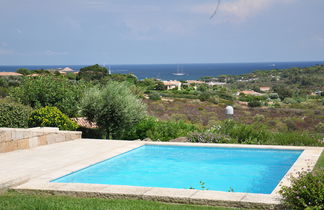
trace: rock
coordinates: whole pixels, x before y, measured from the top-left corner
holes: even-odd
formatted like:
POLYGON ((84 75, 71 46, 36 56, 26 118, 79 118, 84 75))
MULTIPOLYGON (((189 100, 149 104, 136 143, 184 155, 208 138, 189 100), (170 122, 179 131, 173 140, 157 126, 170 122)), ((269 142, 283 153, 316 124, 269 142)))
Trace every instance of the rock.
POLYGON ((170 142, 187 142, 188 140, 188 138, 186 137, 178 137, 178 138, 170 140, 170 142))
POLYGON ((148 138, 146 138, 141 141, 152 141, 152 139, 148 138))

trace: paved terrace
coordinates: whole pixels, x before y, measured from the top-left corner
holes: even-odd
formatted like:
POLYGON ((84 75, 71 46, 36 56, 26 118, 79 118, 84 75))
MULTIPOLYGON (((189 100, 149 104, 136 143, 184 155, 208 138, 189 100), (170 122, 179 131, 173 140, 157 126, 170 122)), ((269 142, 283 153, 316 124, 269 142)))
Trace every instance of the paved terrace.
POLYGON ((71 195, 97 197, 142 199, 153 200, 168 202, 198 204, 240 207, 261 208, 273 208, 280 203, 279 197, 277 193, 281 185, 289 185, 288 177, 302 170, 311 170, 314 166, 323 148, 305 147, 260 146, 252 145, 209 144, 185 143, 173 143, 130 141, 124 141, 79 139, 73 141, 65 142, 42 146, 26 150, 21 150, 5 153, 0 153, 0 189, 11 188, 22 192, 65 195, 71 195), (145 144, 183 145, 190 146, 233 147, 258 148, 289 149, 305 149, 293 166, 279 184, 272 194, 262 194, 208 191, 189 189, 176 189, 149 187, 123 186, 111 185, 67 183, 52 183, 49 181, 80 169, 141 146, 145 144))

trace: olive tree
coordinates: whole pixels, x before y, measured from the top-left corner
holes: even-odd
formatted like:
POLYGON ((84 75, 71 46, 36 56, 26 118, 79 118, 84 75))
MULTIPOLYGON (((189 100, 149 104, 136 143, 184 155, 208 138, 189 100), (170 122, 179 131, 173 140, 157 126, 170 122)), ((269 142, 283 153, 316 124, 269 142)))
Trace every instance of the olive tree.
POLYGON ((98 86, 89 89, 85 94, 81 102, 81 111, 84 116, 89 120, 96 123, 102 130, 104 130, 108 138, 120 138, 124 132, 145 118, 146 114, 146 108, 145 104, 140 101, 131 91, 126 83, 120 83, 112 81, 102 88, 98 86))

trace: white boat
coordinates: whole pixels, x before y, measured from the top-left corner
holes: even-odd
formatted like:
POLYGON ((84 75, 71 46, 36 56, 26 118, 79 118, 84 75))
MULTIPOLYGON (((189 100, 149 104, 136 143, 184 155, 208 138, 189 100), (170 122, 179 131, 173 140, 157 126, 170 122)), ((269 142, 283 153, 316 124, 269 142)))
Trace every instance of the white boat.
POLYGON ((179 65, 177 65, 177 72, 175 73, 171 73, 176 76, 182 76, 186 74, 184 73, 182 68, 182 70, 179 70, 179 65))

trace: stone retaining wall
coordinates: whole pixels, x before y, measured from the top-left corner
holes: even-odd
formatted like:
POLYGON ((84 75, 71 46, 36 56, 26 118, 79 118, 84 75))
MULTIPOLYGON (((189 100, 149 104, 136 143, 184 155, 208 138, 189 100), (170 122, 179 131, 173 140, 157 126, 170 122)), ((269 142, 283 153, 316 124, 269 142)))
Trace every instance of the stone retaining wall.
POLYGON ((61 131, 57 128, 47 128, 49 127, 42 128, 36 127, 38 128, 30 128, 26 129, 20 128, 0 128, 0 153, 8 152, 17 150, 28 149, 43 145, 51 144, 60 142, 69 141, 82 138, 81 137, 82 132, 78 131, 61 131))

